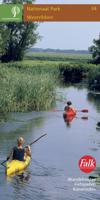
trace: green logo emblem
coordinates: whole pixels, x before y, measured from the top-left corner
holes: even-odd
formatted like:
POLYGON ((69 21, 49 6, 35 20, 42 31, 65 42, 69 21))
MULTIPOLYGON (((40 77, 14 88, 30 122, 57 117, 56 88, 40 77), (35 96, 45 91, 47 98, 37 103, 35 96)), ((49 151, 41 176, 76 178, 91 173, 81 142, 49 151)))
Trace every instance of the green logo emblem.
POLYGON ((18 15, 19 15, 20 11, 20 8, 18 6, 14 6, 13 8, 12 6, 11 12, 14 18, 18 15))
POLYGON ((21 4, 1 4, 0 7, 0 22, 21 22, 22 20, 22 9, 23 5, 21 4))

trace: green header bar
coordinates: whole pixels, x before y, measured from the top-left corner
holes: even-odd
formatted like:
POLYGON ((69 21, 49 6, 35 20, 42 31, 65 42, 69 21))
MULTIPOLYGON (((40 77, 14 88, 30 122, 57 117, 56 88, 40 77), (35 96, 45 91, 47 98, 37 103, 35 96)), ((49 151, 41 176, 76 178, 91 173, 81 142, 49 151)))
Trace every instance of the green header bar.
POLYGON ((22 11, 23 5, 21 4, 0 4, 0 22, 22 22, 22 11))

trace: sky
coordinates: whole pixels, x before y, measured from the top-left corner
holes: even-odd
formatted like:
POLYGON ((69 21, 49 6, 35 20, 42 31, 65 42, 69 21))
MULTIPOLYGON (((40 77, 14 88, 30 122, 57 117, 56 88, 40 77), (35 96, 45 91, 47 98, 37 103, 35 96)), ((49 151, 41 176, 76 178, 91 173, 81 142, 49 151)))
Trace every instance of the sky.
MULTIPOLYGON (((51 48, 58 49, 56 48, 63 49, 70 49, 83 50, 87 50, 89 46, 91 46, 94 38, 98 38, 100 30, 100 22, 44 22, 39 25, 38 31, 41 36, 42 36, 42 40, 37 42, 38 43, 34 46, 40 48, 51 48)), ((35 4, 100 4, 100 0, 58 0, 36 0, 35 4)))
POLYGON ((52 3, 57 4, 100 4, 100 0, 35 0, 36 5, 37 3, 40 4, 38 3, 43 4, 54 4, 52 3))
POLYGON ((39 25, 38 30, 39 33, 42 37, 41 41, 36 42, 38 43, 33 47, 43 48, 43 49, 47 48, 60 49, 68 49, 83 50, 87 50, 89 46, 90 46, 93 44, 93 40, 94 38, 98 38, 100 30, 100 22, 44 22, 39 25))

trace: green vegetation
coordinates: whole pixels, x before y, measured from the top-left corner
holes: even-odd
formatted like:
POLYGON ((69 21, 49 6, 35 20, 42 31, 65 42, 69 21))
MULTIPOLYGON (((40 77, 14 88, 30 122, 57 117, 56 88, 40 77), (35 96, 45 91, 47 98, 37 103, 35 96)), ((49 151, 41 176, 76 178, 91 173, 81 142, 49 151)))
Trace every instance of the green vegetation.
MULTIPOLYGON (((0 23, 0 53, 1 61, 4 62, 16 61, 23 60, 23 57, 25 53, 26 49, 27 49, 34 45, 40 37, 36 30, 37 30, 38 24, 39 23, 27 22, 18 23, 12 22, 9 22, 5 23, 0 23)), ((5 4, 8 3, 15 3, 13 4, 22 3, 23 5, 23 0, 5 0, 1 1, 5 4)), ((32 1, 26 0, 25 3, 32 3, 32 1)))
POLYGON ((64 82, 71 83, 78 83, 82 81, 83 79, 87 80, 88 74, 89 71, 92 70, 92 69, 94 65, 85 63, 63 63, 59 65, 59 67, 60 73, 64 82))
POLYGON ((38 38, 38 34, 36 33, 37 25, 36 23, 14 23, 11 22, 7 23, 1 23, 0 26, 0 41, 4 41, 2 42, 0 42, 0 49, 2 49, 1 54, 1 61, 4 62, 15 61, 22 60, 26 49, 30 47, 31 45, 35 44, 38 38))
POLYGON ((39 53, 41 52, 37 53, 27 52, 25 56, 25 59, 31 60, 50 61, 61 61, 59 62, 63 61, 68 62, 68 61, 73 62, 79 62, 77 63, 82 62, 80 63, 85 62, 85 63, 89 61, 90 61, 92 57, 91 54, 70 54, 66 53, 68 54, 64 53, 66 54, 59 53, 61 54, 57 53, 49 53, 45 52, 44 54, 43 52, 39 53))
MULTIPOLYGON (((3 64, 1 64, 0 69, 0 112, 4 113, 9 112, 30 111, 37 110, 35 111, 42 110, 46 110, 50 108, 55 101, 56 96, 55 91, 58 82, 71 83, 78 83, 84 80, 88 83, 90 89, 93 89, 93 83, 100 84, 100 66, 98 66, 84 62, 82 64, 79 60, 79 62, 64 61, 60 61, 34 60, 24 60, 20 62, 11 62, 3 64)), ((98 89, 100 92, 100 86, 98 89)), ((57 57, 59 57, 58 54, 57 57)))
POLYGON ((90 48, 89 46, 89 50, 92 54, 92 63, 99 64, 100 64, 100 34, 98 39, 94 39, 93 42, 93 44, 90 48))
POLYGON ((100 75, 98 72, 98 71, 100 67, 99 65, 97 68, 95 64, 92 64, 92 55, 90 54, 62 54, 56 53, 58 54, 52 53, 39 53, 29 52, 25 54, 25 59, 30 59, 30 61, 24 60, 24 64, 26 63, 30 63, 31 66, 38 65, 42 66, 41 67, 45 68, 45 70, 49 72, 50 71, 54 72, 56 74, 59 70, 59 75, 60 81, 62 81, 65 83, 78 83, 84 80, 88 85, 90 89, 94 89, 94 87, 100 91, 100 86, 99 81, 94 85, 95 80, 99 80, 100 80, 100 75), (55 71, 54 69, 55 67, 55 71), (56 70, 57 68, 57 71, 56 70))
POLYGON ((18 63, 18 67, 16 69, 17 63, 10 63, 5 65, 3 64, 1 65, 0 70, 0 112, 4 113, 5 112, 17 112, 21 111, 44 110, 49 109, 55 99, 55 82, 53 77, 49 73, 45 73, 44 69, 40 72, 39 68, 35 69, 35 68, 30 67, 28 72, 28 70, 26 66, 25 66, 23 71, 23 66, 21 69, 21 63, 18 63))
POLYGON ((94 68, 91 68, 93 69, 89 71, 88 76, 88 85, 91 90, 100 91, 100 65, 95 66, 94 68))
POLYGON ((45 71, 51 71, 55 73, 56 75, 56 68, 58 73, 59 70, 59 73, 60 81, 62 80, 63 82, 68 83, 77 83, 81 81, 85 78, 87 78, 88 71, 92 68, 93 65, 88 63, 91 59, 91 54, 67 54, 43 53, 37 53, 28 52, 25 56, 24 64, 29 63, 30 63, 30 66, 39 66, 40 64, 40 68, 45 68, 45 71), (25 59, 30 59, 30 61, 29 61, 25 59))

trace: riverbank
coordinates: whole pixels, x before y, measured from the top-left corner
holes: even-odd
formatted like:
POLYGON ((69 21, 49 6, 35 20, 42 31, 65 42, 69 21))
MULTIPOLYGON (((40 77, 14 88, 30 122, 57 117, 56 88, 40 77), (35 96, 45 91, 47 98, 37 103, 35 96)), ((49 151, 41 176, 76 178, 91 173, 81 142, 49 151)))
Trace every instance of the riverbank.
POLYGON ((74 84, 82 82, 84 80, 90 89, 94 87, 93 86, 96 79, 97 80, 97 84, 99 84, 100 76, 100 66, 95 66, 97 65, 87 63, 87 57, 83 56, 83 60, 82 56, 78 57, 73 57, 74 61, 77 60, 77 62, 72 62, 72 57, 69 57, 68 61, 66 61, 67 57, 64 55, 49 55, 49 60, 46 60, 47 58, 45 54, 43 58, 44 60, 39 59, 39 54, 38 57, 38 61, 36 56, 36 54, 34 58, 35 59, 30 58, 30 60, 26 60, 26 58, 21 62, 14 62, 1 64, 0 71, 0 111, 1 113, 12 112, 20 112, 31 111, 36 110, 36 111, 49 109, 55 101, 56 97, 56 95, 55 90, 58 83, 69 83, 74 84), (61 56, 62 56, 63 61, 57 61, 60 60, 61 56), (80 62, 81 58, 84 62, 80 62))

